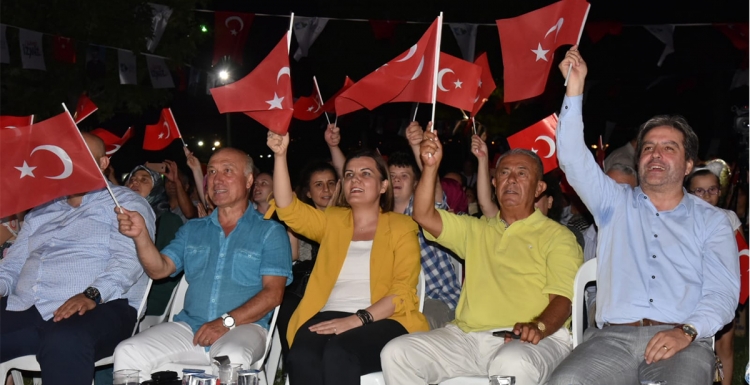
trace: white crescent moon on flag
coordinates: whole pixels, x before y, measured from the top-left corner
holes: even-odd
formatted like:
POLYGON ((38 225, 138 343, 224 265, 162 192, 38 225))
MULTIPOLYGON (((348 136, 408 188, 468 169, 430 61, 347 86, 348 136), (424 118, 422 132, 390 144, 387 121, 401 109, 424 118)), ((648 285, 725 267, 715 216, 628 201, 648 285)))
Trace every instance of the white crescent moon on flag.
POLYGON ((117 151, 121 148, 121 146, 117 144, 114 144, 115 148, 109 151, 105 152, 106 155, 111 155, 117 151))
POLYGON ((73 168, 73 162, 65 151, 61 148, 57 146, 51 145, 41 145, 36 147, 31 151, 30 155, 33 155, 36 151, 41 150, 45 150, 51 152, 59 158, 63 164, 64 168, 63 172, 57 176, 45 176, 46 178, 51 179, 63 179, 67 178, 72 174, 73 168))
POLYGON ((279 71, 277 75, 277 84, 278 84, 280 77, 284 75, 290 76, 290 68, 288 67, 282 67, 279 71))
POLYGON ((420 63, 411 80, 414 80, 420 76, 423 70, 424 62, 424 55, 421 59, 420 63))
POLYGON ((548 155, 543 158, 549 158, 553 156, 556 150, 555 142, 548 136, 543 135, 538 137, 535 140, 535 142, 539 141, 540 139, 546 142, 549 146, 550 147, 550 151, 548 155))
POLYGON ((554 41, 556 42, 557 37, 562 26, 564 21, 564 18, 560 18, 555 25, 552 26, 545 35, 545 39, 551 32, 555 31, 555 37, 554 41))
POLYGON ((225 21, 225 26, 229 28, 228 24, 229 22, 230 21, 235 20, 239 22, 240 23, 240 27, 239 29, 240 31, 244 29, 244 23, 240 17, 236 16, 230 16, 232 17, 228 17, 225 21))
POLYGON ((317 108, 312 112, 316 113, 322 108, 321 101, 320 103, 317 96, 315 97, 313 97, 313 99, 315 103, 317 108))
POLYGON ((412 46, 405 57, 399 60, 396 60, 396 62, 403 62, 411 58, 415 54, 418 47, 418 44, 416 44, 412 46))
POLYGON ((438 87, 441 91, 448 92, 449 90, 444 87, 442 83, 442 79, 445 74, 449 72, 454 73, 453 69, 447 68, 443 68, 445 69, 440 70, 438 74, 438 78, 437 83, 438 87))
POLYGON ((163 124, 164 127, 166 127, 166 137, 163 139, 167 139, 170 138, 170 127, 168 123, 168 122, 165 121, 163 124))

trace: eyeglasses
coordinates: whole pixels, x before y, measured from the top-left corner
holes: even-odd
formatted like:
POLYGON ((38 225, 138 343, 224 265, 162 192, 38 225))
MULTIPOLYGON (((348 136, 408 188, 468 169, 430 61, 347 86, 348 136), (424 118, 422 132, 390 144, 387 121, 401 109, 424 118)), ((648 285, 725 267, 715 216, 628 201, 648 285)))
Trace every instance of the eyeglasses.
POLYGON ((711 195, 717 195, 719 192, 719 187, 715 186, 713 186, 707 189, 699 188, 689 192, 699 197, 703 197, 707 193, 711 195))

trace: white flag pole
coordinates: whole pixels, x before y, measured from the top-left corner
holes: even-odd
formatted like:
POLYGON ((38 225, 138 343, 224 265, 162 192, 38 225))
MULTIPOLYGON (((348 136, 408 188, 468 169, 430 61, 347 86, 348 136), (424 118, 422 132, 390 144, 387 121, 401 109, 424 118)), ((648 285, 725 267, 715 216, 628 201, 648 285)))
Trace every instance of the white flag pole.
POLYGON ((171 108, 167 108, 168 111, 172 119, 172 120, 175 124, 175 128, 177 131, 182 142, 184 147, 187 147, 187 145, 184 140, 182 136, 173 114, 171 110, 171 108))
MULTIPOLYGON (((120 209, 120 213, 122 213, 122 208, 116 198, 106 178, 102 172, 99 172, 100 176, 105 183, 105 185, 117 207, 120 209)), ((76 132, 78 133, 81 140, 88 149, 88 146, 85 141, 72 116, 67 108, 64 103, 62 103, 63 107, 71 120, 71 121, 76 128, 76 132)), ((93 154, 89 148, 89 153, 93 162, 98 170, 99 169, 99 165, 93 154)))
POLYGON ((291 42, 292 34, 294 19, 294 12, 291 12, 290 19, 289 28, 287 34, 287 40, 288 54, 289 54, 291 42))
MULTIPOLYGON (((576 44, 577 46, 580 42, 580 39, 582 35, 587 18, 588 14, 590 10, 590 4, 588 4, 579 32, 578 38, 576 44)), ((569 77, 572 69, 572 62, 569 66, 565 79, 564 86, 567 86, 569 77)))
POLYGON ((34 116, 32 113, 30 121, 30 125, 33 125, 34 120, 34 116))
MULTIPOLYGON (((318 95, 319 101, 321 104, 320 103, 319 108, 322 108, 323 101, 321 93, 315 76, 313 76, 313 79, 316 90, 318 95)), ((329 116, 328 117, 327 112, 324 111, 324 113, 328 122, 329 126, 331 123, 329 116)))
POLYGON ((443 16, 443 12, 440 12, 438 19, 437 30, 436 34, 435 55, 433 73, 432 103, 433 105, 431 117, 430 122, 432 122, 431 131, 432 133, 434 130, 434 122, 436 106, 437 85, 438 79, 438 71, 440 51, 441 36, 442 30, 443 16))
POLYGON ((417 114, 418 110, 419 103, 417 102, 415 106, 414 113, 414 115, 412 121, 416 121, 417 114))

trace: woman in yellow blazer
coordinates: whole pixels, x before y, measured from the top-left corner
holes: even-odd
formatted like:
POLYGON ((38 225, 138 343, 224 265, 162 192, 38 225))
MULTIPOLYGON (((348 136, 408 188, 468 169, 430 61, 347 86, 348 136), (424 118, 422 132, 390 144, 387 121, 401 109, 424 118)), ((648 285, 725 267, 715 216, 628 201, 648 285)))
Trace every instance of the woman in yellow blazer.
POLYGON ((376 152, 361 151, 347 157, 336 205, 321 212, 297 200, 292 191, 286 159, 289 137, 268 132, 268 145, 275 154, 274 179, 274 195, 278 216, 294 231, 320 244, 319 254, 304 296, 292 317, 287 333, 291 349, 286 363, 291 385, 358 385, 361 375, 381 370, 380 351, 391 339, 407 333, 428 330, 426 319, 419 311, 416 290, 420 268, 420 249, 417 236, 418 226, 407 216, 392 212, 393 196, 386 164, 376 152))

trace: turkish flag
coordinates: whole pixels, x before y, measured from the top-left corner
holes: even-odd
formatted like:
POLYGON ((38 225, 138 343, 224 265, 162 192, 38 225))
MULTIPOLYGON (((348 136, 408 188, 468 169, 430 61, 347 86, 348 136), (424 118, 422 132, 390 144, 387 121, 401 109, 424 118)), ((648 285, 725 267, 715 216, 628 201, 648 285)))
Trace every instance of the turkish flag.
POLYGON ((558 163, 556 153, 556 138, 555 133, 558 119, 557 115, 553 114, 529 127, 507 138, 509 145, 511 149, 521 148, 533 151, 540 157, 544 166, 544 173, 551 171, 558 167, 558 163))
POLYGON ((335 101, 337 114, 342 115, 364 108, 371 110, 383 104, 391 102, 413 102, 432 103, 432 93, 438 23, 437 18, 418 42, 401 55, 385 64, 356 83, 340 95, 335 101))
POLYGON ((301 97, 294 103, 293 110, 293 117, 299 120, 308 121, 316 119, 322 115, 324 111, 323 108, 323 103, 320 96, 320 92, 317 85, 317 82, 314 82, 314 88, 311 95, 306 97, 301 97))
POLYGON ((336 98, 349 88, 355 84, 348 76, 346 76, 344 86, 332 96, 329 100, 324 103, 323 108, 324 111, 330 113, 336 113, 335 102, 336 98))
POLYGON ((98 108, 84 92, 79 98, 76 109, 73 115, 76 124, 80 123, 83 120, 95 112, 98 108))
POLYGON ((122 138, 121 138, 110 132, 102 128, 98 128, 90 132, 95 135, 104 141, 107 156, 110 157, 121 148, 122 145, 129 140, 132 135, 132 127, 129 127, 122 138))
POLYGON ((243 54, 250 27, 254 19, 254 13, 248 13, 215 11, 215 29, 214 33, 215 37, 214 56, 213 55, 212 65, 216 65, 224 56, 228 56, 230 60, 240 65, 243 65, 243 54))
POLYGON ((53 55, 55 59, 60 62, 72 63, 76 63, 76 53, 74 41, 72 39, 60 36, 55 36, 53 40, 53 55))
POLYGON ((500 37, 504 68, 504 102, 518 101, 534 97, 543 93, 553 61, 554 50, 563 45, 573 45, 578 43, 590 5, 584 0, 564 0, 514 18, 496 20, 500 37))
POLYGON ((5 115, 0 117, 0 128, 14 128, 18 127, 29 126, 33 124, 33 115, 20 117, 16 116, 5 115))
POLYGON ((218 108, 221 113, 234 112, 242 112, 251 117, 275 133, 283 135, 287 132, 293 113, 293 105, 289 61, 288 34, 284 34, 284 36, 275 47, 261 63, 246 76, 238 81, 221 87, 213 88, 210 91, 218 108))
POLYGON ((105 187, 106 183, 104 177, 69 114, 66 112, 39 123, 25 127, 21 130, 10 129, 0 130, 0 192, 0 217, 5 217, 42 204, 58 197, 96 190, 105 187))
POLYGON ((475 61, 474 63, 482 68, 478 94, 475 99, 474 106, 473 105, 471 116, 475 116, 496 88, 496 86, 489 65, 486 52, 480 55, 475 61))
POLYGON ((748 245, 744 238, 738 233, 736 233, 736 239, 738 247, 740 261, 740 276, 741 280, 740 285, 740 294, 739 301, 742 305, 746 302, 750 293, 750 254, 748 249, 748 245))
POLYGON ((479 85, 482 71, 481 67, 475 64, 453 56, 440 52, 439 67, 437 82, 437 101, 453 107, 468 111, 473 108, 475 99, 479 90, 479 85))
POLYGON ((172 141, 181 137, 181 135, 175 120, 171 111, 168 107, 162 110, 159 121, 153 125, 147 125, 144 138, 143 149, 147 150, 158 151, 167 147, 172 141))

